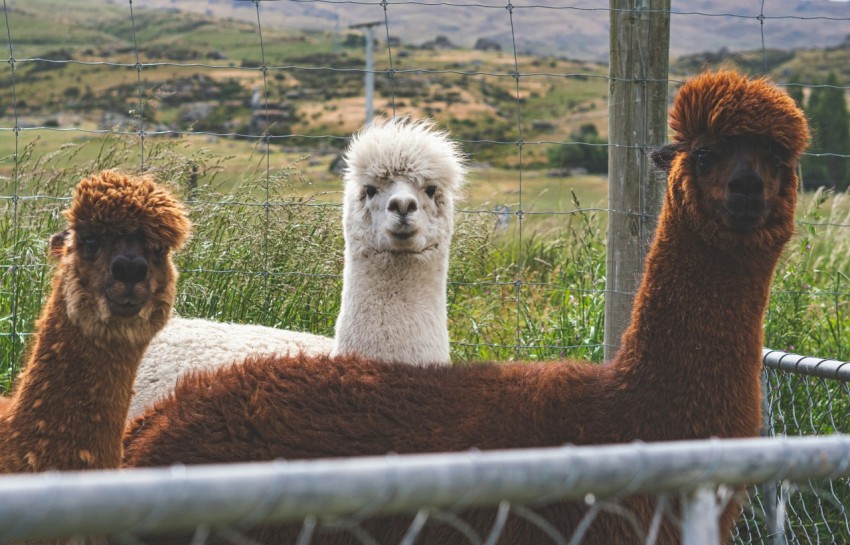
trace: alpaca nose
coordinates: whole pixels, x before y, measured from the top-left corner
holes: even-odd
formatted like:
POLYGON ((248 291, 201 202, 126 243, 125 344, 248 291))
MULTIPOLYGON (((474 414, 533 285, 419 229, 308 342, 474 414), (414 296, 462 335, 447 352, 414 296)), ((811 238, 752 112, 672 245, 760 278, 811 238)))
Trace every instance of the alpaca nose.
POLYGON ((118 255, 113 260, 111 266, 112 274, 115 279, 124 283, 129 286, 142 281, 147 277, 148 271, 148 265, 144 258, 137 255, 118 255))
POLYGON ((735 171, 730 178, 727 185, 728 191, 726 202, 726 210, 735 227, 742 229, 747 229, 757 224, 765 211, 766 205, 763 193, 765 185, 761 176, 751 168, 742 168, 735 171))
POLYGON ((405 216, 417 210, 418 206, 415 198, 411 196, 395 196, 390 198, 387 205, 388 210, 401 216, 405 216))
POLYGON ((764 183, 762 178, 753 170, 742 171, 737 172, 733 175, 728 184, 728 188, 731 195, 742 197, 753 197, 760 196, 764 190, 764 183))

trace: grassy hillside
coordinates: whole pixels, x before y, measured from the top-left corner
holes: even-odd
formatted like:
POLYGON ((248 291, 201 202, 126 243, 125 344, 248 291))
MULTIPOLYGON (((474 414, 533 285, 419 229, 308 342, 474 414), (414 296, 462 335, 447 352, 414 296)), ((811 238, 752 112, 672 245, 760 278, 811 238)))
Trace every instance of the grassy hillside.
MULTIPOLYGON (((12 3, 7 13, 15 63, 14 75, 8 67, 0 71, 0 126, 13 127, 16 114, 25 143, 38 135, 42 152, 53 151, 47 144, 87 137, 86 133, 55 133, 33 130, 40 127, 138 131, 143 124, 146 131, 248 135, 271 134, 274 151, 285 157, 281 164, 309 154, 313 159, 307 170, 319 185, 335 178, 325 173, 346 139, 364 120, 362 36, 346 32, 296 31, 264 26, 261 47, 256 23, 172 10, 135 9, 131 20, 126 6, 100 5, 96 11, 89 0, 69 0, 60 13, 46 0, 25 3, 12 3), (143 67, 136 71, 137 52, 143 67)), ((474 161, 507 170, 520 166, 516 140, 524 140, 522 167, 528 170, 549 168, 545 151, 556 142, 568 142, 581 125, 592 124, 603 138, 607 132, 607 66, 594 63, 568 60, 559 55, 517 57, 506 52, 396 44, 389 51, 381 38, 375 55, 377 114, 409 113, 436 118, 465 144, 474 161), (518 67, 521 78, 512 77, 518 67)), ((764 66, 780 82, 799 72, 803 81, 816 81, 831 69, 850 82, 850 43, 825 49, 775 50, 734 53, 725 50, 682 57, 671 64, 674 79, 707 67, 732 64, 759 73, 764 66)), ((218 153, 247 159, 256 151, 256 140, 236 137, 194 137, 218 153)), ((15 142, 12 132, 0 133, 0 157, 13 155, 15 142)), ((0 170, 9 173, 8 161, 0 170)))
MULTIPOLYGON (((609 3, 596 0, 560 0, 556 2, 514 2, 515 9, 509 15, 505 0, 464 0, 444 3, 422 3, 390 2, 386 12, 390 34, 407 43, 418 45, 442 36, 464 48, 471 48, 478 39, 485 39, 499 44, 503 51, 512 51, 515 43, 519 53, 539 55, 555 54, 566 58, 608 61, 609 3)), ((845 19, 850 15, 850 3, 824 0, 777 0, 766 3, 731 0, 671 0, 671 55, 681 56, 725 47, 732 50, 749 50, 760 47, 762 27, 767 47, 799 48, 832 46, 842 41, 848 32, 845 19), (763 28, 758 19, 763 8, 765 17, 763 28)), ((337 33, 352 23, 384 20, 385 14, 380 3, 326 2, 265 2, 260 4, 261 19, 265 27, 298 30, 308 28, 337 33)), ((232 18, 256 24, 257 11, 253 3, 218 0, 145 0, 144 6, 232 18)), ((126 10, 126 0, 110 1, 126 10)))
MULTIPOLYGON (((19 140, 10 129, 0 135, 0 175, 10 175, 15 147, 35 142, 37 154, 53 153, 64 143, 86 141, 97 131, 118 131, 180 134, 190 149, 205 149, 236 160, 222 165, 218 176, 226 184, 235 184, 244 165, 262 160, 266 148, 256 135, 269 133, 273 165, 281 166, 298 161, 308 190, 334 191, 339 177, 330 168, 349 135, 361 125, 365 116, 363 36, 337 28, 338 32, 285 30, 274 22, 278 4, 263 4, 262 48, 256 22, 243 17, 219 18, 216 13, 228 13, 223 2, 209 2, 208 14, 192 13, 190 2, 180 4, 182 10, 134 8, 132 20, 125 4, 94 4, 89 0, 69 0, 60 12, 47 0, 8 3, 8 20, 16 69, 0 68, 0 127, 24 127, 19 140)), ((574 134, 582 125, 592 124, 602 138, 607 136, 607 66, 565 59, 559 50, 544 56, 515 56, 505 51, 481 51, 444 45, 423 47, 403 40, 387 49, 384 36, 378 32, 375 105, 378 115, 404 113, 435 118, 462 141, 476 166, 475 202, 489 202, 505 179, 518 189, 520 154, 515 142, 523 139, 522 162, 526 187, 553 185, 550 195, 556 201, 569 200, 569 189, 593 189, 582 197, 594 203, 604 198, 605 188, 578 178, 550 177, 547 151, 558 143, 575 141, 574 134)), ((800 80, 816 82, 831 69, 850 82, 850 41, 827 49, 776 50, 731 53, 726 49, 681 57, 672 61, 671 78, 679 79, 699 70, 720 65, 733 65, 758 74, 764 68, 780 82, 800 73, 800 80)), ((719 0, 702 7, 710 12, 725 9, 719 0)), ((719 29, 732 24, 736 17, 726 17, 716 23, 719 29)), ((805 10, 826 8, 812 1, 805 10)), ((743 17, 745 8, 728 12, 743 17)), ((286 3, 287 9, 300 9, 297 3, 286 3)), ((82 155, 97 147, 82 147, 82 155)))
MULTIPOLYGON (((328 169, 352 132, 361 126, 366 113, 363 92, 364 54, 362 36, 348 33, 296 32, 264 28, 262 49, 256 24, 187 13, 135 9, 132 22, 125 6, 106 6, 95 15, 88 0, 71 0, 60 14, 45 0, 24 4, 13 4, 8 13, 16 63, 14 72, 0 69, 0 127, 24 127, 17 141, 12 131, 0 131, 0 175, 11 175, 15 148, 33 143, 36 156, 54 153, 66 143, 80 144, 101 132, 115 130, 136 133, 144 125, 147 145, 155 145, 158 133, 180 132, 190 154, 201 148, 235 160, 220 165, 219 178, 227 187, 236 184, 245 165, 262 161, 266 144, 248 136, 270 133, 273 167, 299 162, 306 191, 336 191, 339 175, 328 169), (142 69, 135 70, 137 50, 142 69)), ((524 189, 554 185, 544 199, 568 202, 570 189, 590 190, 586 197, 595 204, 606 196, 602 179, 548 177, 547 148, 569 138, 580 125, 591 123, 603 137, 607 133, 606 66, 553 57, 514 56, 503 52, 445 48, 423 48, 402 44, 392 49, 394 75, 376 74, 376 114, 408 113, 435 118, 465 144, 475 164, 488 167, 475 170, 472 196, 476 203, 516 201, 519 155, 515 141, 524 139, 522 166, 527 172, 524 189), (523 75, 518 82, 512 77, 517 62, 523 75), (514 187, 502 190, 511 180, 514 187)), ((378 44, 375 70, 389 70, 390 62, 385 46, 378 44)), ((91 159, 99 145, 80 146, 80 158, 91 159)))
POLYGON ((847 39, 838 45, 826 48, 806 48, 795 50, 771 49, 740 52, 733 52, 722 48, 716 51, 683 56, 671 62, 671 71, 686 74, 722 65, 731 65, 755 74, 768 73, 775 81, 784 82, 789 80, 794 76, 798 76, 800 82, 816 84, 823 81, 830 71, 835 72, 839 79, 846 85, 850 82, 850 34, 847 39))
MULTIPOLYGON (((113 7, 93 18, 82 8, 88 3, 79 1, 80 18, 73 8, 70 16, 54 17, 44 3, 38 1, 9 11, 9 19, 17 64, 15 74, 18 114, 33 123, 66 123, 56 118, 75 112, 81 126, 97 126, 105 112, 120 116, 132 111, 150 123, 162 123, 172 130, 205 130, 252 134, 250 100, 256 88, 266 95, 276 124, 271 133, 327 134, 347 135, 362 124, 365 107, 362 100, 364 56, 361 37, 319 33, 264 30, 262 50, 256 25, 195 15, 144 11, 134 15, 136 34, 126 12, 113 7), (74 64, 39 61, 33 59, 72 60, 90 63, 122 63, 129 66, 74 64), (137 42, 140 63, 163 63, 135 71, 137 42), (212 111, 206 111, 197 103, 215 101, 212 111), (265 78, 260 66, 269 66, 265 78), (196 66, 172 66, 173 62, 196 66), (69 38, 65 29, 74 28, 69 38), (193 104, 200 113, 190 111, 193 104)), ((460 138, 517 139, 515 66, 513 56, 497 52, 423 49, 401 45, 394 53, 394 76, 377 75, 378 113, 409 112, 432 115, 450 125, 456 121, 460 138)), ((519 83, 519 97, 529 114, 524 131, 527 140, 560 133, 589 116, 574 120, 573 115, 599 110, 590 120, 604 130, 604 112, 600 107, 607 91, 604 79, 587 79, 587 75, 605 75, 605 66, 547 58, 518 58, 522 72, 533 74, 519 83), (565 76, 573 73, 585 74, 580 79, 565 76), (552 125, 536 131, 541 121, 552 125)), ((4 116, 12 114, 12 86, 4 84, 1 98, 4 116)), ((379 48, 375 70, 389 70, 387 53, 379 48)))

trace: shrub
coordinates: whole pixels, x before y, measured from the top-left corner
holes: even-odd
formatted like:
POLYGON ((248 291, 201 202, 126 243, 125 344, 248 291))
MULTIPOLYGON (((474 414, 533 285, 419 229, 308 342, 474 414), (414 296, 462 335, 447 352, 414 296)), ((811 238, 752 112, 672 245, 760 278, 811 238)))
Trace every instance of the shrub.
POLYGON ((599 136, 595 125, 587 123, 581 126, 577 132, 572 133, 569 137, 572 143, 548 147, 547 153, 550 167, 563 170, 582 168, 591 173, 606 173, 608 169, 608 140, 599 136))

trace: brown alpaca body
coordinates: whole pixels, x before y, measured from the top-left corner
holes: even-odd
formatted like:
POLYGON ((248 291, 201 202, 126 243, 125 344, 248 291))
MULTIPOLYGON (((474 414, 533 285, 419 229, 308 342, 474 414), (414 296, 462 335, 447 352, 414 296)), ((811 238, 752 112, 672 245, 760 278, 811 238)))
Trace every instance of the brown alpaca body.
MULTIPOLYGON (((681 230, 668 237, 662 229, 658 235, 666 241, 648 260, 644 294, 653 289, 625 339, 619 357, 607 365, 570 362, 456 365, 450 368, 417 368, 352 359, 307 358, 257 359, 213 374, 188 377, 176 390, 175 397, 136 422, 127 447, 128 466, 256 460, 325 458, 330 457, 555 446, 565 444, 593 444, 756 435, 761 421, 759 391, 761 320, 777 250, 763 263, 733 258, 711 259, 711 251, 699 256, 700 241, 683 236, 681 230), (687 336, 680 333, 690 321, 711 326, 687 336), (726 277, 709 288, 706 279, 726 277), (689 247, 689 259, 684 259, 679 246, 689 247), (677 276, 656 272, 676 267, 677 276), (712 304, 699 304, 710 296, 712 304)), ((587 536, 587 543, 641 543, 637 536, 614 515, 601 515, 587 536)), ((550 506, 538 512, 569 536, 587 510, 585 506, 569 503, 550 506)), ((363 525, 381 543, 397 543, 412 520, 408 517, 380 517, 363 525)), ((518 517, 511 518, 500 543, 538 543, 545 540, 540 531, 518 517)), ((445 524, 429 523, 417 543, 468 543, 463 535, 445 524)), ((263 543, 291 543, 298 534, 298 527, 264 528, 251 536, 263 543)), ((465 513, 463 519, 483 536, 493 526, 494 510, 465 513)), ((646 528, 654 510, 651 499, 630 499, 630 505, 646 528)), ((356 543, 350 533, 338 532, 315 538, 313 543, 356 543)), ((660 543, 675 543, 679 536, 670 524, 663 525, 660 543)), ((730 506, 724 524, 728 529, 735 511, 730 506)))
MULTIPOLYGON (((710 106, 744 86, 759 105, 767 99, 776 102, 767 122, 789 126, 759 132, 746 116, 748 95, 732 97, 745 131, 712 134, 710 125, 693 135, 686 132, 672 148, 667 195, 629 328, 616 358, 605 366, 577 362, 481 364, 418 368, 345 358, 264 358, 186 379, 175 392, 130 425, 126 439, 126 466, 137 466, 371 455, 557 446, 565 443, 594 444, 756 435, 760 424, 760 383, 762 323, 774 267, 785 243, 793 233, 797 181, 793 170, 808 137, 805 121, 791 100, 764 82, 750 84, 735 75, 724 74, 699 80, 679 93, 685 103, 696 87, 706 93, 722 90, 710 106), (709 145, 716 161, 705 158, 709 145), (795 144, 783 147, 786 136, 795 144)), ((622 517, 601 514, 581 543, 644 543, 622 517)), ((536 510, 564 536, 571 536, 587 508, 577 503, 559 503, 536 510)), ((409 526, 411 517, 381 517, 362 524, 380 544, 397 542, 409 526)), ((522 518, 511 516, 498 544, 541 543, 549 539, 522 518)), ((448 544, 469 542, 456 528, 430 521, 416 542, 448 544)), ((251 535, 264 543, 294 543, 298 527, 263 528, 251 535)), ((649 497, 624 500, 646 532, 655 504, 649 497)), ((460 517, 483 536, 492 525, 494 510, 467 511, 460 517)), ((359 543, 352 533, 337 531, 318 535, 310 543, 359 543)), ((657 543, 678 543, 679 532, 668 518, 661 527, 657 543)), ((732 504, 724 511, 723 532, 729 531, 737 508, 732 504)), ((701 115, 713 109, 690 106, 701 115)), ((683 113, 673 107, 674 124, 683 113)))
MULTIPOLYGON (((121 460, 121 444, 115 440, 122 436, 124 425, 119 416, 128 409, 132 391, 132 381, 147 344, 102 342, 86 336, 82 329, 68 323, 64 300, 52 296, 37 326, 39 334, 18 390, 11 399, 12 406, 0 422, 0 444, 6 445, 0 451, 0 467, 4 473, 29 471, 94 469, 119 467, 121 460)), ((156 317, 157 329, 166 323, 167 312, 156 317)))
POLYGON ((5 397, 0 397, 0 417, 12 406, 12 401, 11 397, 7 397, 3 396, 5 397))
POLYGON ((151 337, 165 325, 173 305, 177 274, 168 251, 183 244, 190 227, 181 207, 150 180, 134 181, 110 171, 79 183, 72 206, 67 212, 69 230, 51 239, 51 252, 59 261, 48 300, 39 318, 27 362, 13 395, 3 401, 0 419, 0 473, 113 468, 120 467, 123 451, 121 442, 136 369, 151 337), (152 225, 138 225, 145 219, 152 225))

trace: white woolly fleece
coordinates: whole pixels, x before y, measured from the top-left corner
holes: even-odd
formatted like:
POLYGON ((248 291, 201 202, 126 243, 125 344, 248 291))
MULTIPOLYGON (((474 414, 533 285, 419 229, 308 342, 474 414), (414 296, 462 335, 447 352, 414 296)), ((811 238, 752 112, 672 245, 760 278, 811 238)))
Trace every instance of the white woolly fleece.
POLYGON ((454 201, 460 194, 466 172, 461 152, 445 131, 436 131, 433 122, 395 118, 368 126, 353 138, 347 151, 343 211, 345 258, 342 303, 336 326, 333 355, 358 354, 372 359, 417 365, 450 363, 446 302, 446 284, 449 251, 453 228, 454 201))
POLYGON ((352 181, 383 180, 401 176, 422 186, 428 181, 437 183, 453 198, 457 198, 465 183, 466 170, 462 153, 456 143, 450 140, 448 131, 437 130, 434 122, 430 120, 413 121, 407 117, 396 117, 383 122, 379 120, 365 127, 352 138, 345 156, 347 167, 345 174, 345 190, 356 189, 352 181))
POLYGON ((130 407, 128 418, 132 419, 160 398, 170 394, 181 376, 194 370, 212 369, 235 362, 240 362, 250 355, 295 354, 301 352, 312 355, 329 354, 333 346, 333 339, 322 336, 261 326, 226 323, 197 319, 187 319, 174 316, 170 319, 165 327, 152 340, 138 370, 134 386, 135 394, 130 407))

